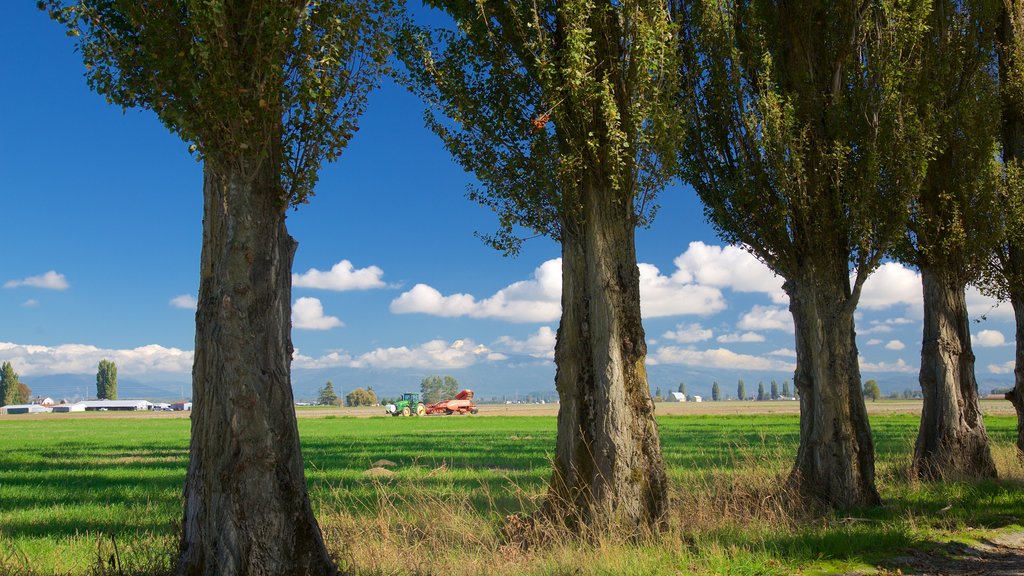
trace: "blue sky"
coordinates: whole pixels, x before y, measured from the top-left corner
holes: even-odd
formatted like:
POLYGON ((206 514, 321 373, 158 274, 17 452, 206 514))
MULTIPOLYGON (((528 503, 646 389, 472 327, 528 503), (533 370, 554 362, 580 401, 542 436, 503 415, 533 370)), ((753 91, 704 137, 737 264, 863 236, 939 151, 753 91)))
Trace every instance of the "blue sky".
MULTIPOLYGON (((151 113, 113 108, 87 89, 73 43, 30 2, 6 3, 0 29, 4 81, 0 104, 6 115, 0 143, 0 191, 3 237, 0 262, 0 361, 12 361, 24 380, 58 388, 60 378, 93 376, 100 357, 117 360, 123 381, 188 384, 194 335, 193 299, 197 290, 201 224, 201 167, 151 113)), ((288 227, 300 244, 295 260, 294 371, 300 397, 328 378, 349 387, 370 381, 387 393, 413 387, 424 375, 450 373, 490 394, 553 389, 552 347, 558 312, 558 245, 544 238, 528 241, 518 258, 504 258, 473 236, 495 229, 494 214, 464 198, 472 177, 452 162, 435 136, 423 127, 421 103, 387 81, 373 96, 359 131, 340 161, 325 168, 312 203, 288 214, 288 227)), ((637 233, 652 386, 667 388, 686 380, 691 390, 708 392, 712 379, 753 381, 790 377, 794 360, 791 323, 780 281, 738 248, 724 246, 704 220, 698 200, 690 189, 677 184, 659 197, 662 208, 652 228, 637 233)), ((863 373, 897 390, 916 387, 920 334, 920 283, 914 271, 888 263, 868 284, 857 322, 863 373)), ((987 318, 974 324, 978 379, 986 386, 1012 382, 1012 311, 971 293, 971 313, 987 318)))

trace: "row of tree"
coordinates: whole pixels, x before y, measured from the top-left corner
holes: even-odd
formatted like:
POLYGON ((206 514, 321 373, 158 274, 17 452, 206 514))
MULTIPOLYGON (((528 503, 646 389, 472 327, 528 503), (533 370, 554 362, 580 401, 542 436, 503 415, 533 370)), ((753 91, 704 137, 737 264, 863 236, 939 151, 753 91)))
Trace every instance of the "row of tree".
MULTIPOLYGON (((580 532, 618 528, 635 535, 662 529, 668 508, 666 476, 646 373, 634 231, 653 219, 658 191, 677 176, 694 187, 722 238, 747 248, 783 278, 796 330, 795 390, 802 410, 800 444, 790 481, 806 499, 841 508, 876 504, 874 452, 861 386, 853 322, 863 283, 887 254, 917 265, 923 273, 926 310, 921 379, 925 401, 915 467, 927 476, 950 472, 993 473, 973 385, 963 288, 987 262, 994 291, 1009 298, 1024 323, 1024 253, 1020 249, 1020 161, 1024 155, 1024 98, 1020 97, 1021 7, 1019 0, 783 2, 768 0, 432 0, 457 26, 438 29, 419 25, 388 1, 336 0, 297 4, 268 0, 142 3, 107 0, 48 0, 41 4, 76 37, 90 86, 119 106, 149 108, 204 161, 204 224, 193 387, 195 399, 179 574, 334 574, 307 496, 290 387, 290 271, 296 245, 284 226, 286 208, 309 200, 321 162, 341 155, 391 47, 401 63, 399 78, 431 107, 428 125, 480 184, 469 196, 498 212, 500 229, 486 240, 507 253, 516 253, 524 236, 542 234, 559 241, 562 251, 562 312, 555 352, 560 403, 553 475, 543 514, 580 532)), ((1024 332, 1019 327, 1016 407, 1024 411, 1024 332)))
MULTIPOLYGON (((21 382, 11 363, 5 361, 0 368, 0 406, 26 403, 32 398, 32 390, 25 383, 21 382)), ((97 399, 117 399, 117 368, 115 363, 104 359, 99 364, 96 378, 97 394, 97 399)))

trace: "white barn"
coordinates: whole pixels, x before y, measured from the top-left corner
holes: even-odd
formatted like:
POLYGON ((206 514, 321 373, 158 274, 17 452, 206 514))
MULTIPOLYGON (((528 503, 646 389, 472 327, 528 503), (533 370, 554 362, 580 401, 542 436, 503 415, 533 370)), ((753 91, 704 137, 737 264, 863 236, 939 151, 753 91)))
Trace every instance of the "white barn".
POLYGON ((13 405, 8 405, 0 408, 0 411, 6 414, 26 414, 47 413, 51 412, 51 408, 35 404, 17 404, 13 405))

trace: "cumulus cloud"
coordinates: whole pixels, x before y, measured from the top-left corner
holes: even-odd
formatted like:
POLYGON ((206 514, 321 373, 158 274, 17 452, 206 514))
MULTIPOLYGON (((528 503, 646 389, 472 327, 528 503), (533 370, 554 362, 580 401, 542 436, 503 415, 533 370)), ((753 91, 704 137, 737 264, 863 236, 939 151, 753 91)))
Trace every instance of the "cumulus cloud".
POLYGON ((0 341, 0 356, 11 363, 21 375, 28 376, 71 373, 95 374, 99 360, 106 359, 114 361, 118 366, 119 374, 130 376, 151 373, 168 373, 185 374, 191 371, 193 360, 193 352, 153 344, 132 349, 104 349, 89 345, 69 344, 56 346, 24 345, 0 341))
POLYGON ((29 277, 18 280, 10 280, 4 283, 4 288, 31 287, 56 290, 67 290, 70 286, 64 275, 52 270, 41 275, 29 277))
POLYGON ((1003 346, 1007 344, 1004 336, 1001 331, 988 329, 986 330, 982 330, 973 337, 973 343, 981 348, 998 347, 1003 346))
POLYGON ((337 327, 343 326, 343 322, 336 317, 324 315, 324 310, 321 301, 316 298, 304 297, 306 298, 300 298, 293 304, 292 311, 292 324, 294 328, 308 330, 326 330, 337 327))
POLYGON ((649 318, 682 315, 708 315, 718 313, 726 308, 726 302, 720 290, 714 287, 690 283, 690 278, 685 274, 662 275, 655 265, 639 263, 641 311, 643 318, 649 318))
POLYGON ((1001 303, 994 299, 984 295, 975 287, 969 287, 966 291, 966 302, 969 311, 972 316, 977 317, 983 316, 990 319, 1006 321, 1012 321, 1014 318, 1014 312, 1012 306, 1006 302, 1001 303))
POLYGON ((507 336, 503 336, 496 341, 494 345, 496 349, 519 355, 527 355, 535 358, 554 359, 554 350, 556 339, 556 331, 549 327, 541 326, 537 332, 529 336, 524 340, 517 340, 507 336))
POLYGON ((712 368, 721 368, 743 370, 758 370, 791 371, 795 369, 795 364, 771 358, 766 358, 745 354, 739 354, 724 348, 704 350, 699 350, 669 346, 658 349, 653 356, 656 364, 674 364, 712 368))
POLYGON ((786 348, 782 348, 771 351, 767 355, 785 357, 796 358, 797 354, 795 350, 786 348))
POLYGON ((885 346, 886 349, 891 350, 903 350, 906 346, 902 341, 898 340, 890 340, 885 346))
POLYGON ((746 343, 763 342, 767 339, 763 335, 753 332, 746 332, 742 333, 736 333, 719 336, 716 341, 720 343, 746 343))
POLYGON ((370 266, 356 270, 348 259, 336 263, 329 271, 323 271, 311 268, 302 274, 293 274, 292 281, 295 287, 340 291, 362 290, 387 287, 382 279, 383 270, 376 266, 370 266))
MULTIPOLYGON (((662 336, 662 338, 681 343, 694 343, 708 340, 713 337, 713 331, 702 327, 699 323, 691 323, 689 324, 678 324, 674 330, 665 332, 662 336)), ((653 344, 653 340, 648 342, 653 344)))
POLYGON ((990 364, 986 367, 990 373, 997 374, 1013 374, 1015 366, 1015 361, 1011 360, 1001 364, 990 364))
POLYGON ((460 339, 450 343, 443 340, 433 340, 414 347, 395 347, 381 348, 356 356, 341 352, 335 352, 316 358, 303 355, 297 351, 293 356, 293 367, 302 369, 311 368, 345 367, 361 369, 379 369, 412 368, 431 370, 456 369, 467 367, 482 361, 502 361, 506 357, 468 339, 460 339))
POLYGON ((545 262, 535 270, 532 279, 514 283, 500 290, 490 297, 479 301, 472 295, 463 293, 446 296, 431 286, 424 284, 418 284, 391 302, 390 309, 395 314, 420 313, 445 317, 493 318, 516 322, 550 322, 558 319, 561 312, 560 302, 561 290, 561 259, 554 259, 545 262))
POLYGON ((873 338, 875 339, 871 339, 866 342, 866 345, 873 346, 879 345, 883 343, 881 339, 873 338))
POLYGON ((922 305, 922 290, 920 274, 900 264, 893 262, 884 263, 865 281, 860 298, 859 305, 862 309, 879 310, 898 305, 907 305, 919 307, 922 305))
POLYGON ((742 316, 737 326, 742 330, 754 331, 757 330, 779 330, 793 332, 794 329, 792 315, 787 309, 780 307, 775 307, 754 305, 751 310, 742 316))
POLYGON ((869 362, 864 358, 860 356, 859 361, 861 370, 865 372, 896 372, 907 373, 916 372, 918 368, 908 365, 903 359, 899 359, 894 363, 885 362, 873 363, 869 362))
POLYGON ((673 261, 678 269, 673 275, 678 281, 687 282, 694 280, 699 284, 719 288, 727 288, 736 292, 748 292, 765 293, 777 304, 788 303, 788 298, 782 289, 783 279, 772 272, 768 267, 746 250, 738 246, 728 246, 708 245, 699 241, 690 243, 687 250, 673 261))
POLYGON ((172 298, 169 302, 171 306, 182 309, 195 310, 197 309, 197 300, 193 295, 184 294, 172 298))

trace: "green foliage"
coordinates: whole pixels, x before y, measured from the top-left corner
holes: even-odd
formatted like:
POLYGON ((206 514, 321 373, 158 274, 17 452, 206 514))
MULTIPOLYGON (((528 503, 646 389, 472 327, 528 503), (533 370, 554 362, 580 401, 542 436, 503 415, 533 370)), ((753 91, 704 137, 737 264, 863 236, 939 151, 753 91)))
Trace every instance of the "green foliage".
POLYGON ((744 380, 740 379, 737 385, 737 400, 746 400, 746 393, 744 380))
POLYGON ((369 390, 358 387, 345 396, 345 404, 350 407, 367 406, 372 406, 377 404, 378 400, 376 395, 371 388, 369 390))
POLYGON ((852 289, 854 303, 860 287, 904 228, 903 215, 924 174, 931 137, 919 115, 911 88, 920 53, 919 42, 931 4, 923 0, 827 4, 815 2, 776 3, 757 0, 707 0, 678 4, 684 79, 682 97, 690 111, 686 139, 680 149, 684 177, 703 199, 706 215, 726 241, 744 246, 785 279, 816 276, 806 268, 809 256, 830 260, 829 266, 846 266, 857 272, 852 289))
POLYGON ((421 382, 420 388, 421 400, 425 403, 435 403, 442 400, 451 399, 455 397, 459 390, 459 383, 453 376, 435 376, 425 377, 421 382))
POLYGON ((771 382, 770 395, 771 400, 777 400, 779 397, 779 388, 777 382, 773 379, 771 382))
POLYGON ((5 361, 0 368, 0 406, 18 404, 18 390, 19 376, 14 370, 10 362, 5 361))
POLYGON ((686 394, 686 384, 682 382, 681 381, 679 385, 677 391, 685 396, 686 394))
POLYGON ((28 385, 23 382, 19 381, 17 385, 17 394, 15 399, 17 404, 26 404, 31 400, 32 396, 32 389, 28 385))
POLYGON ((105 359, 100 361, 96 378, 97 398, 102 399, 117 400, 117 365, 113 362, 105 359))
POLYGON ((868 398, 874 401, 881 399, 882 395, 877 381, 873 379, 868 379, 863 386, 863 394, 865 398, 868 398))
POLYGON ((712 401, 721 401, 721 393, 719 383, 715 381, 712 386, 712 401))
POLYGON ((784 380, 783 382, 782 389, 782 396, 788 398, 792 397, 791 396, 790 389, 790 385, 788 380, 784 380))
POLYGON ((318 390, 318 404, 323 405, 336 405, 339 399, 338 398, 331 381, 327 381, 324 386, 324 387, 318 390))
POLYGON ((397 50, 407 72, 400 79, 431 106, 425 120, 460 164, 475 174, 483 187, 470 190, 469 197, 497 212, 500 230, 485 241, 508 254, 517 252, 522 240, 520 230, 560 239, 564 227, 580 225, 579 185, 599 173, 608 179, 612 193, 634 224, 644 225, 655 215, 654 196, 672 178, 674 160, 668 144, 681 125, 681 110, 674 101, 674 53, 668 12, 662 2, 593 0, 511 0, 430 0, 428 5, 441 9, 456 22, 456 29, 429 29, 408 24, 401 35, 397 50))
POLYGON ((763 382, 759 382, 758 386, 757 401, 763 401, 767 399, 766 390, 763 382))
POLYGON ((85 65, 88 85, 115 106, 152 109, 168 129, 180 136, 206 163, 252 175, 263 162, 275 162, 284 201, 300 205, 312 195, 320 163, 336 159, 349 141, 387 55, 386 36, 392 5, 389 1, 353 0, 326 0, 296 3, 268 0, 249 2, 226 0, 172 0, 157 3, 110 0, 47 0, 36 3, 75 38, 85 65))

